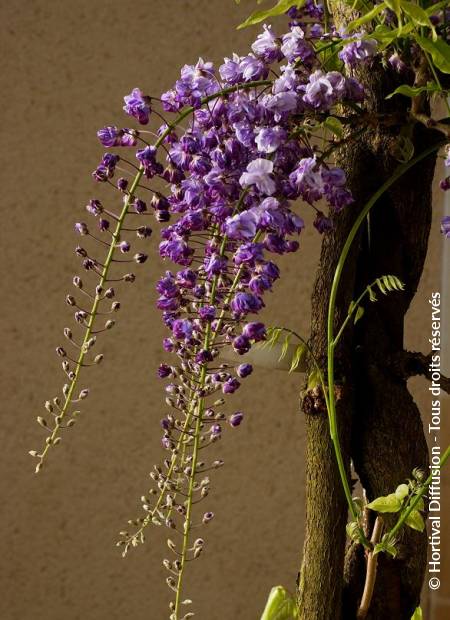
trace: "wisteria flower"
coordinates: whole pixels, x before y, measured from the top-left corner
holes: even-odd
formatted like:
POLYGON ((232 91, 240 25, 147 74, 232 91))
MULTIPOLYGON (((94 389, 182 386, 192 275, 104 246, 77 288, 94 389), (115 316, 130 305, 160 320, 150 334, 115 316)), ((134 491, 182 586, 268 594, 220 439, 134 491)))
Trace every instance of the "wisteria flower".
POLYGON ((245 188, 255 185, 258 190, 262 193, 271 196, 275 191, 275 183, 271 177, 273 170, 273 162, 266 159, 258 158, 249 163, 246 170, 241 176, 239 180, 242 187, 245 188))

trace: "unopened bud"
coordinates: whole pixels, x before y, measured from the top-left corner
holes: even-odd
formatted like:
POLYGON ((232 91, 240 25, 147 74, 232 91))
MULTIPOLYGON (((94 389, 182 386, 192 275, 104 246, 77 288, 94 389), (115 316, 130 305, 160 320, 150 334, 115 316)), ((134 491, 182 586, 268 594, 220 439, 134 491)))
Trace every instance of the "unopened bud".
POLYGON ((100 364, 102 361, 104 356, 102 355, 104 354, 98 354, 94 359, 94 364, 100 364))
POLYGON ((129 282, 131 283, 135 281, 135 274, 131 273, 130 273, 123 275, 123 279, 125 282, 129 282))

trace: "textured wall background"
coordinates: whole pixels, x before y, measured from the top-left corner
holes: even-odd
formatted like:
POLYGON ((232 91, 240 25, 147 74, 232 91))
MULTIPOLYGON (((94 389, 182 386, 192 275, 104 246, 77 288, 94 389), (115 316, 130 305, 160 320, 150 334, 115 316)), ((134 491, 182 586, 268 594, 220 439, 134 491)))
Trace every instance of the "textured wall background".
MULTIPOLYGON (((160 530, 152 531, 147 544, 123 561, 113 543, 127 519, 139 516, 139 496, 148 489, 147 473, 162 454, 159 449, 162 388, 155 378, 163 332, 155 306, 154 280, 164 267, 154 259, 138 271, 139 281, 120 296, 124 306, 117 331, 101 340, 106 362, 86 375, 93 394, 84 406, 85 416, 52 456, 41 476, 35 477, 28 449, 40 446, 42 435, 34 420, 45 400, 59 392, 63 379, 53 351, 70 316, 63 300, 77 269, 73 223, 82 216, 84 204, 96 191, 89 175, 103 151, 94 134, 103 124, 124 123, 121 98, 136 85, 156 95, 174 83, 181 65, 202 56, 218 60, 232 51, 244 52, 256 32, 233 29, 249 11, 249 2, 237 8, 231 0, 163 1, 113 0, 107 3, 32 0, 14 3, 0 1, 0 15, 3 32, 0 42, 0 77, 3 96, 1 134, 3 275, 1 279, 2 321, 2 399, 0 589, 0 619, 5 620, 159 620, 166 617, 167 593, 160 561, 166 549, 160 530)), ((253 375, 233 401, 248 414, 245 424, 219 444, 215 453, 226 460, 226 468, 214 474, 210 506, 218 516, 205 533, 208 551, 192 570, 187 591, 195 600, 199 618, 211 620, 256 620, 271 586, 280 582, 293 589, 302 547, 303 493, 303 420, 297 412, 297 395, 300 377, 265 371, 253 375)), ((319 237, 309 230, 303 237, 303 248, 293 263, 282 262, 283 276, 267 316, 307 334, 312 276, 319 249, 319 237)), ((427 350, 427 297, 438 284, 441 246, 436 222, 424 281, 408 321, 409 346, 427 350)), ((427 406, 426 384, 414 381, 417 397, 427 406)))

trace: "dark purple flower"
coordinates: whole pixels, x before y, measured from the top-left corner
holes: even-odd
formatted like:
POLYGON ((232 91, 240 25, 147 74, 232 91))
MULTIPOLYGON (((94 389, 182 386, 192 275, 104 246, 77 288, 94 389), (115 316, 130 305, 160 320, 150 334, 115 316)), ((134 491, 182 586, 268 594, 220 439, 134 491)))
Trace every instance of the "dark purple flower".
POLYGON ((136 157, 144 168, 145 174, 148 178, 150 178, 158 174, 162 174, 163 170, 163 166, 158 162, 156 160, 157 149, 153 146, 146 146, 145 148, 136 152, 136 157))
POLYGON ((196 354, 195 359, 196 363, 200 364, 204 364, 213 360, 213 358, 212 354, 209 350, 205 349, 202 349, 196 354))
POLYGON ((145 202, 142 200, 137 198, 133 201, 132 205, 135 211, 135 212, 140 214, 146 212, 147 210, 147 206, 145 202))
POLYGON ((134 88, 131 93, 131 94, 124 97, 125 105, 123 108, 127 114, 137 119, 139 123, 146 124, 149 122, 149 118, 151 111, 150 104, 151 98, 143 95, 139 88, 134 88))
POLYGON ((234 377, 229 379, 223 384, 222 389, 223 393, 226 394, 231 394, 235 392, 240 386, 240 382, 235 378, 234 377))
POLYGON ((90 201, 86 207, 86 210, 93 215, 96 216, 100 215, 103 211, 103 207, 100 201, 95 199, 91 200, 90 201))
POLYGON ((248 293, 238 292, 233 298, 230 305, 232 311, 237 315, 244 315, 250 313, 257 313, 264 305, 262 299, 254 294, 248 293))
POLYGON ((210 321, 214 320, 216 313, 216 309, 214 306, 209 305, 200 307, 198 312, 201 319, 205 321, 210 321))
POLYGON ((317 229, 319 233, 323 234, 328 232, 333 229, 333 224, 330 218, 326 217, 324 213, 320 211, 318 211, 315 219, 313 223, 314 227, 317 229))
POLYGON ((444 216, 442 220, 441 221, 441 231, 447 239, 450 239, 450 216, 444 216))
POLYGON ((251 322, 244 325, 243 333, 247 338, 256 342, 260 341, 265 340, 266 336, 266 329, 264 324, 260 322, 251 322))
POLYGON ((171 272, 167 271, 165 276, 160 279, 157 284, 156 288, 158 292, 168 298, 176 297, 180 293, 174 277, 171 272))
POLYGON ((229 423, 232 427, 236 427, 240 425, 242 423, 244 416, 245 415, 241 412, 237 412, 233 414, 232 414, 229 419, 229 423))
POLYGON ((181 319, 176 319, 173 323, 172 330, 174 337, 180 340, 183 339, 189 339, 192 335, 193 328, 192 324, 189 320, 181 319))
POLYGON ((251 364, 247 363, 245 363, 240 365, 236 368, 236 372, 237 374, 240 378, 244 378, 248 376, 253 372, 253 368, 251 364))
POLYGON ((232 343, 233 349, 240 355, 242 355, 248 352, 251 348, 251 344, 249 339, 244 335, 240 335, 240 336, 235 337, 232 343))
POLYGON ((160 364, 159 368, 158 369, 158 376, 161 378, 166 378, 172 375, 172 370, 170 366, 166 364, 160 364))
POLYGON ((79 222, 75 224, 75 228, 78 233, 83 236, 89 234, 89 232, 88 228, 86 224, 82 222, 79 222))
POLYGON ((256 213, 251 210, 245 211, 227 219, 224 225, 224 231, 227 236, 232 239, 248 240, 253 239, 256 233, 258 220, 256 213))
POLYGON ((118 246, 118 247, 122 253, 126 253, 130 251, 131 247, 130 243, 127 241, 121 241, 118 246))
POLYGON ((107 220, 103 218, 100 218, 98 223, 99 225, 99 229, 103 232, 107 231, 108 230, 110 226, 110 222, 107 220))

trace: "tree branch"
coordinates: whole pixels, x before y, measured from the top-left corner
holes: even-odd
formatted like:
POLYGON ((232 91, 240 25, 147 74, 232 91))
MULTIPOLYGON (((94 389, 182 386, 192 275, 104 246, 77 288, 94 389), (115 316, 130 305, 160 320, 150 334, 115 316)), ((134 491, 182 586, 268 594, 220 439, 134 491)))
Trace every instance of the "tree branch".
MULTIPOLYGON (((392 356, 388 363, 388 367, 395 376, 404 379, 419 375, 426 377, 431 382, 433 370, 438 371, 438 368, 433 369, 432 365, 432 353, 426 355, 420 352, 406 351, 401 351, 392 356)), ((440 388, 450 395, 450 379, 441 374, 440 377, 440 388)))

